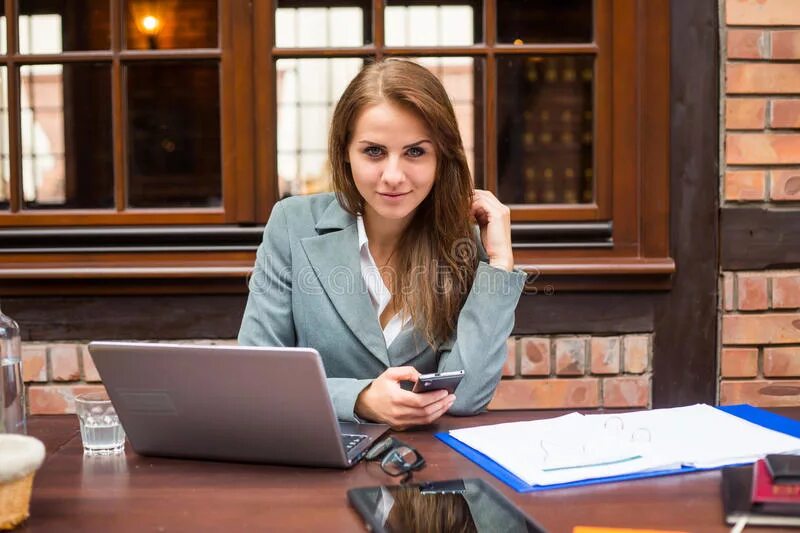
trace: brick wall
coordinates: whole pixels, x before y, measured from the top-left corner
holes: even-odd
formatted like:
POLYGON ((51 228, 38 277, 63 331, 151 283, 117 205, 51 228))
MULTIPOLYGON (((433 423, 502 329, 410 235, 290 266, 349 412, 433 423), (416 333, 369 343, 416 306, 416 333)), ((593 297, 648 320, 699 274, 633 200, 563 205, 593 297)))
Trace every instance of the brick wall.
MULTIPOLYGON (((75 413, 74 395, 103 389, 99 374, 92 361, 85 343, 78 342, 46 343, 25 342, 22 346, 23 378, 27 386, 27 397, 28 415, 49 414, 75 413)), ((232 344, 234 340, 199 340, 195 341, 163 341, 170 342, 208 344, 232 344)))
POLYGON ((758 272, 727 272, 723 274, 722 348, 720 358, 720 404, 748 403, 764 406, 800 405, 800 271, 764 271, 758 272))
MULTIPOLYGON (((649 407, 650 397, 652 339, 649 334, 605 337, 571 336, 509 338, 508 355, 503 378, 490 408, 495 409, 544 408, 649 407)), ((28 413, 32 415, 74 413, 74 395, 104 389, 84 342, 45 343, 27 342, 22 346, 23 376, 27 386, 28 413)), ((208 344, 235 344, 235 340, 195 340, 191 341, 164 341, 169 342, 208 344)))
POLYGON ((503 376, 489 409, 535 409, 617 407, 651 407, 652 334, 638 334, 621 336, 585 336, 517 337, 508 339, 508 354, 503 376))
MULTIPOLYGON (((724 113, 723 120, 725 140, 723 161, 722 206, 746 205, 773 209, 800 207, 800 3, 796 0, 723 0, 724 113)), ((723 272, 720 279, 722 299, 721 305, 720 404, 749 403, 763 406, 800 405, 800 270, 723 272)))

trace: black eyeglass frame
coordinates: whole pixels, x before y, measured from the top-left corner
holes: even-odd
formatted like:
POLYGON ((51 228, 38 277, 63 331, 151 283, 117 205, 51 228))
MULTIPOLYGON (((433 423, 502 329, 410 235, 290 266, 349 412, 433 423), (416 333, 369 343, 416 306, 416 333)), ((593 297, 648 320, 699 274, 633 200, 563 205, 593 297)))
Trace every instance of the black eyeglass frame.
POLYGON ((366 455, 366 461, 376 461, 380 460, 380 466, 384 473, 393 477, 406 476, 404 480, 408 480, 413 472, 422 469, 425 465, 425 459, 418 450, 394 437, 389 436, 372 447, 366 455), (409 463, 403 459, 403 452, 407 451, 414 454, 417 458, 413 463, 409 463), (388 464, 394 464, 392 465, 400 471, 396 472, 389 470, 388 464))

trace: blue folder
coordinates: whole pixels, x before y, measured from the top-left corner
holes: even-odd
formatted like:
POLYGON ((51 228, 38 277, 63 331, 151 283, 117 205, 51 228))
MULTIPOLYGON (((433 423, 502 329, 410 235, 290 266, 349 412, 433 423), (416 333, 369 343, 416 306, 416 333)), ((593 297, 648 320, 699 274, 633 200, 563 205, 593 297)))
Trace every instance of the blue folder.
MULTIPOLYGON (((449 433, 444 432, 434 435, 440 440, 472 461, 517 491, 523 493, 569 487, 573 487, 652 477, 680 474, 704 469, 686 466, 676 469, 635 473, 545 486, 533 486, 528 484, 485 455, 449 435, 449 433)), ((717 407, 722 411, 769 429, 800 438, 800 421, 793 420, 750 405, 743 404, 739 405, 717 407)))

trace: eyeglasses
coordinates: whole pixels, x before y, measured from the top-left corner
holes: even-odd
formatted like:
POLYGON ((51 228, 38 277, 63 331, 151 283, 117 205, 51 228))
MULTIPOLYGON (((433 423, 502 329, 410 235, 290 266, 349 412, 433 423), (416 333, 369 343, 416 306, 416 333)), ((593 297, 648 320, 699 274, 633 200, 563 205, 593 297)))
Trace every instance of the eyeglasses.
POLYGON ((405 476, 402 482, 405 482, 409 480, 413 472, 422 469, 425 465, 425 461, 423 457, 417 450, 410 446, 395 438, 390 436, 374 445, 367 453, 365 457, 367 461, 376 461, 380 460, 381 469, 387 474, 394 477, 405 476))

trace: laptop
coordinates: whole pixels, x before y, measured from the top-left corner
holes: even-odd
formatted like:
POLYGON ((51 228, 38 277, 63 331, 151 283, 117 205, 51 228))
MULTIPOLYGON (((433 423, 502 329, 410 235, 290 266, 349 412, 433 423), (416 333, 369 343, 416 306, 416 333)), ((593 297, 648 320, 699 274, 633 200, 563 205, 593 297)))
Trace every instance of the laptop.
POLYGON ((91 342, 88 348, 133 449, 142 455, 229 461, 345 468, 353 466, 388 429, 387 425, 338 422, 326 386, 324 369, 318 352, 310 348, 283 348, 189 345, 131 342, 91 342))

